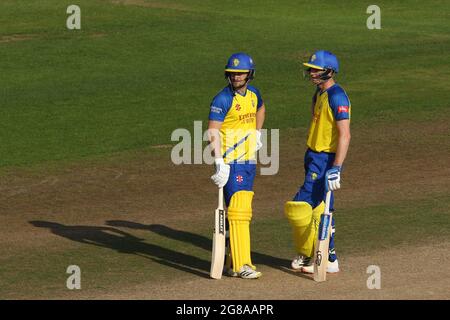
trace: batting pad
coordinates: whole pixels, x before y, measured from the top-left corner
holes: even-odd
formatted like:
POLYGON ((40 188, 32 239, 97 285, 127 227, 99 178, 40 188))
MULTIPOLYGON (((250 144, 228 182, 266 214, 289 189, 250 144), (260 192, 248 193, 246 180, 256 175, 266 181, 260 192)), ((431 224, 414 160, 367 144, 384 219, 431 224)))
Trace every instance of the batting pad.
POLYGON ((308 257, 312 257, 314 254, 314 248, 315 240, 319 225, 320 217, 324 209, 324 203, 322 202, 313 210, 309 203, 301 201, 288 201, 285 205, 285 214, 292 227, 295 247, 298 254, 308 257))
POLYGON ((254 192, 250 191, 239 191, 232 196, 228 210, 228 217, 230 229, 230 243, 233 266, 233 271, 238 272, 242 266, 246 264, 255 269, 251 262, 250 235, 250 223, 252 216, 252 205, 251 207, 254 192))

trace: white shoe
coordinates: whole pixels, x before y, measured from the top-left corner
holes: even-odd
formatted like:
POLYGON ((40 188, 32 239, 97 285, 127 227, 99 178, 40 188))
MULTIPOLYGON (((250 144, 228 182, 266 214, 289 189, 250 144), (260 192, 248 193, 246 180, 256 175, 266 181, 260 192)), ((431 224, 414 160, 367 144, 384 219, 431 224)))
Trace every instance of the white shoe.
POLYGON ((291 265, 292 269, 296 270, 300 270, 303 266, 307 266, 312 265, 312 258, 303 256, 304 255, 299 255, 295 257, 291 263, 291 265))
MULTIPOLYGON (((327 267, 327 273, 335 273, 339 272, 339 267, 338 260, 333 261, 335 262, 330 262, 329 260, 327 267)), ((314 272, 314 266, 312 263, 312 265, 301 267, 301 272, 311 274, 315 273, 314 272)))
POLYGON ((248 265, 243 265, 239 271, 239 277, 243 278, 244 279, 256 279, 260 277, 261 277, 262 273, 257 271, 253 269, 248 265))
POLYGON ((339 266, 337 258, 334 262, 330 262, 329 260, 327 267, 327 273, 338 273, 339 271, 339 266))

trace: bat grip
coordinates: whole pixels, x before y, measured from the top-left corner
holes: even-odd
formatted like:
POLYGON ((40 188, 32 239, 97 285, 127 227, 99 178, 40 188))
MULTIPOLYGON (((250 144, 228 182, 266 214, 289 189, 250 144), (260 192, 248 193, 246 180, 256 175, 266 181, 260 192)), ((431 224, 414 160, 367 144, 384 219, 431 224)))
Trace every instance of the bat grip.
POLYGON ((326 196, 325 207, 325 211, 324 213, 328 215, 329 213, 330 204, 332 191, 327 191, 326 196))

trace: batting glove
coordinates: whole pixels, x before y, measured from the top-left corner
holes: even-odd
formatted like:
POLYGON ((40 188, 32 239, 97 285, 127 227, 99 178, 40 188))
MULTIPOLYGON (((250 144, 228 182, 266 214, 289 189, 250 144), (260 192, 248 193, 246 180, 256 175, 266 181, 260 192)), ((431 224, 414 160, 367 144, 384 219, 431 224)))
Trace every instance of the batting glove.
POLYGON ((326 172, 327 186, 328 190, 333 191, 340 189, 340 180, 341 166, 334 166, 326 172))
POLYGON ((261 134, 260 130, 256 130, 256 152, 262 148, 263 144, 261 140, 261 134))
POLYGON ((215 163, 216 173, 212 176, 211 177, 212 181, 220 188, 224 187, 226 184, 228 180, 230 171, 230 166, 227 164, 225 164, 223 158, 217 158, 215 159, 215 163))

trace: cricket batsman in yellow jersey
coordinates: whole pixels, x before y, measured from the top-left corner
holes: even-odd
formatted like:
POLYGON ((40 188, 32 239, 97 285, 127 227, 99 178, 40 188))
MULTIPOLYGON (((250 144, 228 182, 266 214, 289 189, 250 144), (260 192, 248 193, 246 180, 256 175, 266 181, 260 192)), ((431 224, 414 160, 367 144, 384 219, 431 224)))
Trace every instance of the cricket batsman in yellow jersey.
MULTIPOLYGON (((305 177, 304 182, 292 201, 287 202, 285 206, 285 213, 293 229, 294 241, 297 254, 291 264, 292 268, 307 273, 314 273, 313 259, 314 253, 314 247, 321 215, 324 211, 324 202, 327 187, 332 191, 339 189, 342 166, 346 157, 350 141, 350 119, 351 107, 349 99, 344 89, 335 82, 333 77, 339 70, 339 63, 337 57, 329 51, 320 50, 314 53, 307 63, 303 63, 309 78, 316 87, 312 103, 312 118, 307 139, 307 149, 304 159, 305 177)), ((339 267, 334 245, 335 222, 332 216, 332 229, 329 246, 329 259, 327 267, 327 273, 335 273, 339 271, 339 267)), ((334 211, 333 203, 335 198, 331 198, 330 211, 334 211)))
POLYGON ((252 58, 244 53, 235 53, 229 58, 225 68, 225 77, 228 81, 228 85, 214 97, 210 106, 208 130, 210 142, 214 152, 216 173, 210 178, 220 188, 224 188, 224 196, 227 209, 227 225, 229 233, 229 244, 231 255, 227 257, 225 272, 229 275, 249 279, 259 278, 261 274, 252 263, 250 245, 250 223, 252 215, 253 184, 256 172, 255 154, 262 146, 260 129, 262 128, 265 117, 265 107, 259 91, 248 83, 254 78, 255 68, 252 58))

